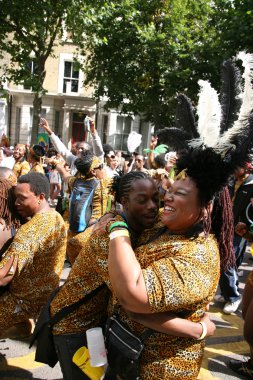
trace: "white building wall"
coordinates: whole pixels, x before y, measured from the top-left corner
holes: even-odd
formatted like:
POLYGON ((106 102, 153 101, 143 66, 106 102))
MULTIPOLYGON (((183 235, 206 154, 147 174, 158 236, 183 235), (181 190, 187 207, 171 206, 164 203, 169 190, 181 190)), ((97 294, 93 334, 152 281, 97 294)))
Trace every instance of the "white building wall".
POLYGON ((7 131, 8 113, 7 102, 5 98, 0 98, 0 141, 3 134, 7 135, 7 131))

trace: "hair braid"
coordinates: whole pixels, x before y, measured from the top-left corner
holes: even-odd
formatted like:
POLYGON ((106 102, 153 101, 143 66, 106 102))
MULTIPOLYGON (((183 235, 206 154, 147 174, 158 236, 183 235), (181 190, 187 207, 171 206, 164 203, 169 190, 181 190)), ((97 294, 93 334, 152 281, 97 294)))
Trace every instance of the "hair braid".
POLYGON ((131 190, 133 182, 137 181, 138 180, 143 180, 143 179, 152 181, 152 178, 148 176, 145 172, 136 171, 132 171, 120 177, 117 176, 113 178, 112 190, 115 194, 115 200, 120 203, 121 203, 122 196, 127 198, 129 193, 131 190))
POLYGON ((228 189, 226 186, 218 195, 215 199, 212 214, 212 229, 218 241, 219 246, 221 270, 225 270, 230 267, 235 265, 235 259, 233 251, 234 222, 233 221, 233 213, 231 200, 228 189))
POLYGON ((0 178, 0 218, 4 219, 4 220, 6 224, 7 228, 9 228, 13 225, 15 228, 19 227, 20 223, 15 213, 14 207, 15 200, 14 195, 13 186, 12 182, 6 179, 2 178, 0 178))

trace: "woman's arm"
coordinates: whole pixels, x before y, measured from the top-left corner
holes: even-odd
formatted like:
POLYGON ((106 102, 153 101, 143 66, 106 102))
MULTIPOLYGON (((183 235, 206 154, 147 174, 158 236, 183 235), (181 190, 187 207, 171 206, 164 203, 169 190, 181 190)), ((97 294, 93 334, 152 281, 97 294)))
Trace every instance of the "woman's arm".
POLYGON ((4 264, 0 270, 0 286, 6 286, 13 278, 15 274, 17 267, 18 259, 13 256, 4 264))
MULTIPOLYGON (((197 323, 181 318, 179 318, 176 314, 164 312, 165 313, 145 314, 138 314, 130 312, 127 312, 130 318, 139 323, 147 327, 156 331, 170 335, 182 337, 189 338, 199 339, 203 332, 203 326, 199 322, 197 323)), ((207 332, 206 336, 211 336, 215 333, 216 328, 215 324, 211 321, 207 313, 201 318, 200 322, 205 324, 207 328, 207 332)))
POLYGON ((117 296, 121 305, 128 310, 139 313, 151 313, 151 309, 148 301, 148 297, 141 268, 136 258, 133 250, 131 246, 130 238, 125 236, 121 236, 110 240, 109 247, 108 269, 113 289, 117 296))

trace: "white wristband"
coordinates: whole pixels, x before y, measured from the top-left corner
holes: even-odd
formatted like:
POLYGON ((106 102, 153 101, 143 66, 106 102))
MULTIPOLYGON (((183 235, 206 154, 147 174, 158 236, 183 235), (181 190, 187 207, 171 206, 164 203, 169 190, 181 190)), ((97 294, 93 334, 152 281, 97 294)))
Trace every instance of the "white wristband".
POLYGON ((118 230, 111 232, 109 236, 110 240, 112 240, 118 237, 130 237, 129 233, 127 229, 122 229, 118 230))
POLYGON ((205 323, 203 322, 199 322, 200 325, 201 323, 202 329, 202 333, 198 339, 197 337, 197 340, 201 340, 205 338, 207 334, 207 327, 205 323))

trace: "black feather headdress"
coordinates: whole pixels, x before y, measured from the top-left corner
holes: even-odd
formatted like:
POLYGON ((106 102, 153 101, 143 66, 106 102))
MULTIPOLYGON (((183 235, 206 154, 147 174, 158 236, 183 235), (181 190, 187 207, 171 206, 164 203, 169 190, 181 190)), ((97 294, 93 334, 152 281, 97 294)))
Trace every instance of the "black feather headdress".
POLYGON ((253 145, 253 54, 240 53, 238 57, 242 62, 244 68, 243 85, 239 70, 232 59, 223 63, 222 70, 222 82, 220 100, 217 92, 213 89, 208 81, 199 81, 200 88, 199 99, 197 108, 198 122, 195 122, 194 111, 190 101, 186 96, 180 95, 178 99, 178 105, 176 113, 176 127, 158 131, 157 135, 162 142, 169 145, 180 153, 177 163, 177 170, 187 169, 187 174, 194 179, 202 193, 209 200, 224 186, 236 167, 244 164, 253 145), (182 153, 182 149, 187 150, 182 153))

